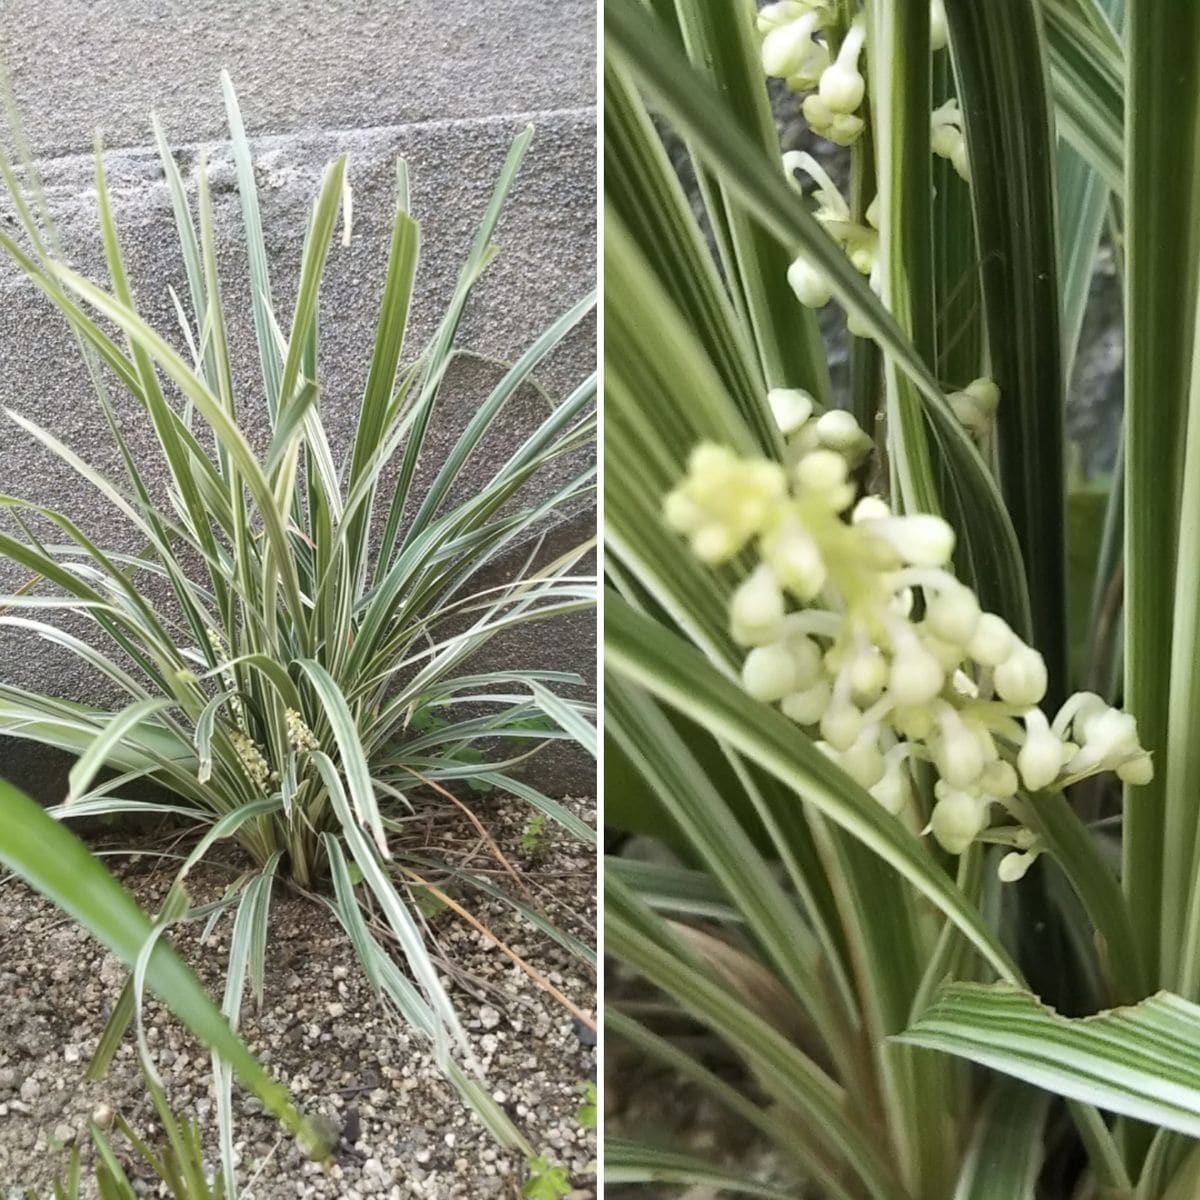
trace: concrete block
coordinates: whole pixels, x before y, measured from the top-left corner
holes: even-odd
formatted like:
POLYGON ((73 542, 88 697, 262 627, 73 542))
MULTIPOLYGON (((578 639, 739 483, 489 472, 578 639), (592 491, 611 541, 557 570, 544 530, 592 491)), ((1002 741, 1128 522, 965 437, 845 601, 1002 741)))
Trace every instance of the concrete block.
POLYGON ((173 140, 189 143, 226 136, 218 77, 224 67, 232 75, 250 134, 279 134, 483 118, 502 113, 591 108, 595 97, 596 5, 585 0, 188 0, 5 0, 3 54, 36 154, 57 155, 90 148, 98 126, 112 147, 137 147, 147 142, 150 110, 158 111, 173 140))

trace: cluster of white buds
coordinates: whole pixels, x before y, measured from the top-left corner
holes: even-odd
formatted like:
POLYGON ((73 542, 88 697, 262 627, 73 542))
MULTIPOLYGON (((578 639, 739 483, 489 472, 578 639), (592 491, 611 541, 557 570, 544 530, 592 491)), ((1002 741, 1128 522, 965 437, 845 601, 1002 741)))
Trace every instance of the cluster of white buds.
MULTIPOLYGON (((757 16, 757 29, 762 38, 761 59, 766 75, 783 79, 793 91, 812 91, 802 102, 803 115, 815 133, 838 145, 851 146, 861 137, 866 124, 859 114, 866 92, 866 82, 859 66, 866 38, 866 20, 861 13, 852 20, 837 46, 833 46, 838 29, 838 7, 829 0, 780 0, 762 7, 757 16)), ((934 52, 946 46, 949 36, 944 0, 930 0, 930 43, 934 52)), ((959 173, 965 175, 965 151, 952 158, 959 173)), ((949 151, 949 134, 942 134, 943 141, 949 151)), ((938 116, 935 112, 935 136, 938 116)))
POLYGON ((955 170, 964 181, 970 183, 970 171, 962 123, 962 116, 956 97, 952 97, 933 111, 931 119, 931 148, 933 153, 950 161, 955 170))
POLYGON ((832 142, 846 146, 853 144, 862 134, 865 124, 862 118, 856 114, 865 96, 865 81, 858 67, 865 40, 866 29, 864 20, 860 15, 850 26, 833 61, 821 74, 816 92, 806 97, 802 105, 803 114, 814 132, 832 142))
POLYGON ((757 16, 757 28, 763 39, 761 53, 763 68, 767 75, 784 79, 793 90, 801 91, 815 86, 830 63, 829 49, 825 42, 817 40, 817 35, 824 32, 835 18, 833 8, 822 0, 782 0, 762 7, 757 16))
POLYGON ((848 146, 857 140, 864 128, 864 120, 856 114, 864 99, 866 86, 859 64, 865 40, 865 22, 861 15, 853 21, 834 52, 832 41, 837 23, 836 6, 825 0, 782 0, 765 6, 758 14, 757 26, 762 38, 762 66, 767 75, 784 79, 793 91, 815 90, 803 101, 803 114, 815 132, 831 141, 848 146))
POLYGON ((811 451, 820 449, 833 451, 844 457, 848 471, 856 470, 867 458, 873 447, 871 439, 861 428, 851 414, 843 410, 823 410, 809 393, 802 389, 771 389, 767 398, 774 420, 787 442, 787 467, 797 465, 802 457, 811 451))
MULTIPOLYGON (((236 723, 244 726, 244 714, 241 700, 236 691, 236 680, 232 671, 227 667, 223 667, 221 673, 222 681, 231 693, 227 706, 236 723)), ((230 657, 229 649, 222 635, 214 629, 209 628, 206 632, 211 649, 219 663, 227 662, 230 657)))
POLYGON ((1000 398, 999 390, 994 381, 985 376, 971 382, 961 391, 949 394, 946 399, 954 413, 970 433, 977 437, 983 437, 991 431, 1000 398))
POLYGON ((277 778, 260 748, 253 740, 240 730, 230 731, 230 737, 246 775, 259 790, 266 792, 268 784, 277 778))
POLYGON ((305 721, 302 715, 299 711, 289 708, 285 712, 287 740, 297 750, 303 752, 314 752, 320 749, 320 743, 305 721))
MULTIPOLYGON (((1050 725, 1038 707, 1047 692, 1045 661, 997 615, 983 612, 974 594, 948 571, 955 534, 943 519, 928 514, 895 515, 879 496, 859 498, 849 473, 869 452, 870 440, 846 412, 817 414, 805 392, 773 391, 770 406, 789 445, 788 463, 739 456, 726 447, 702 443, 691 455, 687 477, 664 501, 667 523, 689 537, 695 554, 709 564, 725 563, 754 542, 758 560, 729 602, 732 637, 746 650, 741 684, 757 700, 777 704, 785 715, 819 739, 817 745, 893 814, 914 816, 908 762, 919 759, 932 765, 936 780, 928 829, 947 852, 959 854, 987 829, 996 803, 1019 817, 1018 791, 1063 787, 1097 771, 1116 770, 1129 783, 1145 782, 1151 774, 1150 758, 1138 743, 1135 720, 1088 693, 1073 697, 1050 725)), ((1017 879, 1039 851, 1030 835, 1018 826, 1001 877, 1017 879)))
MULTIPOLYGON (((849 205, 834 182, 815 158, 804 152, 792 151, 783 155, 782 161, 786 176, 795 187, 802 187, 795 174, 801 170, 816 183, 815 195, 818 203, 813 214, 844 251, 856 269, 874 281, 878 262, 877 200, 873 201, 864 214, 866 225, 855 221, 849 205)), ((801 303, 808 307, 821 307, 828 302, 832 294, 828 279, 805 255, 799 255, 787 271, 789 284, 801 303)))

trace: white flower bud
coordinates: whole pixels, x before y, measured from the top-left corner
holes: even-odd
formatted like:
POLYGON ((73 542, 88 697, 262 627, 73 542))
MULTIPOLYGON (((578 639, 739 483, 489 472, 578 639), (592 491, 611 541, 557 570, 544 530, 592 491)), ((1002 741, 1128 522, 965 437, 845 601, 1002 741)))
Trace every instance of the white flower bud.
POLYGON ((832 113, 852 114, 861 104, 865 93, 865 80, 856 68, 842 66, 840 61, 835 61, 821 73, 819 84, 819 96, 832 113))
POLYGON ((1096 692, 1075 692, 1065 701, 1055 718, 1054 725, 1055 732, 1064 737, 1070 728, 1075 741, 1082 743, 1088 740, 1091 723, 1109 711, 1109 705, 1096 692))
POLYGON ((911 788, 908 773, 904 765, 909 749, 906 744, 902 743, 890 749, 884 757, 884 772, 879 781, 869 789, 871 795, 892 815, 897 816, 907 807, 910 798, 911 788))
POLYGON ((840 757, 841 768, 859 786, 869 791, 883 779, 883 757, 874 742, 866 745, 862 737, 840 757))
POLYGON ((887 661, 881 652, 874 647, 867 647, 855 653, 850 660, 846 670, 852 693, 856 699, 866 703, 872 703, 881 694, 888 681, 889 669, 887 661))
POLYGON ((681 533, 691 533, 703 527, 709 520, 709 515, 703 507, 696 503, 681 489, 676 489, 665 497, 663 503, 663 514, 668 526, 681 533))
POLYGON ((947 396, 947 401, 957 417, 972 433, 982 436, 990 430, 999 402, 999 389, 990 378, 982 377, 975 380, 963 390, 947 396))
POLYGON ((855 312, 848 310, 846 314, 847 330, 852 336, 864 339, 870 338, 871 334, 870 328, 866 321, 855 312))
POLYGON ((970 589, 961 585, 944 588, 929 599, 926 610, 925 623, 938 638, 959 648, 966 646, 973 636, 981 618, 980 606, 970 589))
POLYGON ((869 529, 890 543, 907 563, 916 566, 940 567, 948 564, 954 548, 954 532, 942 518, 928 514, 914 514, 905 516, 895 516, 870 523, 869 529))
POLYGON ((816 422, 816 432, 822 445, 839 453, 851 467, 857 467, 872 450, 873 444, 870 438, 859 426, 852 414, 843 410, 832 410, 822 415, 816 422))
POLYGON ((775 702, 797 689, 797 678, 796 661, 789 648, 783 643, 773 643, 752 649, 744 661, 741 676, 743 686, 747 693, 755 699, 770 703, 775 702))
POLYGON ((823 674, 823 658, 820 648, 811 638, 805 635, 789 637, 787 644, 794 661, 796 674, 796 691, 811 687, 823 674))
POLYGON ((1084 721, 1074 723, 1083 726, 1084 740, 1083 747, 1067 767, 1071 774, 1086 771, 1114 767, 1142 752, 1137 734, 1136 721, 1130 714, 1108 707, 1101 713, 1090 716, 1084 721))
POLYGON ((996 758, 986 764, 980 778, 980 787, 985 794, 999 798, 1012 797, 1018 791, 1019 781, 1017 771, 1006 761, 996 758))
POLYGON ((889 694, 898 706, 918 706, 927 704, 939 695, 945 681, 945 674, 938 661, 917 643, 900 647, 893 659, 889 675, 889 694))
POLYGON ((774 639, 784 615, 784 597, 775 576, 769 566, 759 565, 735 591, 731 600, 731 620, 735 639, 743 644, 760 644, 774 639))
POLYGON ((845 459, 833 450, 819 449, 805 456, 798 463, 795 470, 796 481, 806 492, 819 493, 828 492, 838 488, 846 482, 847 470, 845 459))
MULTIPOLYGON (((839 145, 850 146, 860 137, 865 126, 863 119, 856 115, 836 112, 830 108, 818 93, 807 96, 802 105, 802 112, 814 132, 839 145)), ((794 86, 797 81, 789 80, 789 84, 794 86)))
POLYGON ((739 527, 749 532, 760 530, 786 493, 786 479, 780 464, 765 459, 742 464, 731 492, 726 498, 730 511, 730 519, 739 527))
POLYGON ((798 724, 808 726, 817 723, 831 702, 832 690, 830 684, 826 681, 822 680, 811 687, 788 695, 781 701, 781 709, 785 716, 798 724))
POLYGON ((969 165, 962 127, 962 117, 956 98, 952 97, 931 114, 931 148, 933 153, 949 160, 962 178, 969 181, 969 165))
POLYGON ((945 47, 948 41, 948 24, 943 0, 931 0, 930 11, 930 42, 932 51, 936 51, 945 47))
POLYGON ((881 497, 868 495, 860 499, 854 508, 851 517, 852 523, 857 524, 869 520, 877 520, 889 518, 892 514, 890 508, 881 497))
POLYGON ((931 134, 931 148, 936 155, 951 160, 963 141, 962 131, 956 125, 948 124, 934 125, 931 134))
POLYGON ((701 442, 695 446, 689 455, 687 464, 689 476, 700 477, 718 477, 723 480, 735 473, 739 463, 737 456, 728 447, 709 442, 701 442))
POLYGON ((983 666, 996 666, 1007 659, 1012 651, 1015 636, 1005 621, 997 615, 984 612, 967 647, 968 655, 983 666))
POLYGON ((993 681, 997 693, 1005 702, 1022 707, 1037 705, 1044 698, 1047 686, 1047 673, 1044 660, 1038 651, 1021 644, 994 670, 993 681))
POLYGON ((1023 783, 1030 791, 1040 791, 1050 786, 1058 777, 1064 761, 1064 744, 1051 730, 1044 714, 1038 708, 1031 708, 1025 715, 1025 740, 1018 754, 1017 763, 1023 783))
POLYGON ((805 13, 796 19, 785 24, 777 25, 766 34, 762 43, 761 58, 763 69, 767 75, 782 78, 804 74, 813 69, 814 59, 827 58, 828 52, 814 42, 813 37, 818 21, 814 13, 805 13))
POLYGON ((989 377, 980 377, 972 381, 964 390, 974 399, 984 413, 989 417, 993 416, 998 408, 1000 397, 1000 391, 995 382, 989 377))
POLYGON ((851 263, 860 274, 869 276, 874 270, 878 261, 878 242, 876 236, 867 237, 851 229, 847 234, 845 244, 847 255, 851 263))
POLYGON ((969 183, 971 179, 969 159, 965 139, 960 137, 949 157, 950 161, 956 172, 964 181, 969 183))
POLYGON ((988 432, 990 425, 987 417, 975 399, 965 391, 948 394, 946 399, 955 416, 966 429, 977 436, 981 436, 988 432))
POLYGON ((818 595, 826 581, 826 568, 817 543, 799 523, 788 520, 762 539, 762 553, 782 585, 803 600, 810 600, 818 595))
POLYGON ((851 412, 840 409, 833 409, 821 415, 817 421, 817 433, 823 445, 833 450, 842 451, 855 447, 864 434, 851 412))
POLYGON ((869 790, 877 785, 883 777, 885 769, 884 757, 880 752, 878 746, 878 727, 871 726, 862 732, 851 747, 839 756, 839 761, 844 770, 862 787, 869 790))
POLYGON ((865 82, 857 67, 865 35, 865 24, 858 19, 851 27, 843 41, 835 61, 821 73, 819 84, 819 96, 832 113, 852 114, 861 105, 865 92, 865 82))
POLYGON ((1023 878, 1032 864, 1036 861, 1038 854, 1031 852, 1020 852, 1014 851, 1005 855, 998 865, 998 876, 1001 882, 1008 883, 1016 882, 1023 878))
POLYGON ((898 734, 912 742, 922 742, 934 732, 934 720, 927 704, 919 705, 897 705, 890 714, 891 724, 898 734))
POLYGON ((945 641, 932 635, 928 629, 927 623, 922 623, 918 628, 922 645, 938 662, 946 674, 952 675, 957 668, 962 658, 963 649, 961 645, 945 641))
POLYGON ((765 34, 778 27, 791 23, 808 12, 808 6, 798 0, 779 0, 777 2, 764 5, 757 14, 756 27, 760 34, 765 34))
POLYGON ((942 779, 954 789, 968 789, 976 784, 984 767, 984 759, 979 740, 949 705, 943 707, 938 723, 941 732, 934 751, 934 762, 942 779))
POLYGON ((988 820, 987 803, 963 792, 951 789, 941 788, 941 797, 933 808, 929 828, 942 848, 952 855, 962 854, 986 826, 988 820))
POLYGON ((811 418, 814 408, 814 400, 810 393, 802 389, 792 389, 776 388, 769 391, 767 397, 768 403, 777 426, 782 434, 786 437, 795 433, 811 418))
POLYGON ((1150 783, 1154 776, 1154 771, 1151 754, 1143 752, 1118 766, 1116 772, 1120 781, 1133 786, 1143 786, 1150 783))
POLYGON ((734 555, 740 547, 741 542, 730 529, 718 522, 710 522, 694 532, 690 540, 691 549, 697 558, 710 565, 719 565, 734 555))
POLYGON ((1141 748, 1138 739, 1136 720, 1131 714, 1111 708, 1107 713, 1090 723, 1087 742, 1088 748, 1095 747, 1105 760, 1136 754, 1141 748))
POLYGON ((800 303, 806 307, 819 308, 828 303, 832 296, 832 289, 826 276, 805 257, 799 256, 792 263, 787 272, 787 281, 800 303))
POLYGON ((820 723, 821 735, 838 751, 846 751, 856 742, 862 730, 863 718, 859 709, 849 702, 839 703, 835 700, 822 716, 820 723))

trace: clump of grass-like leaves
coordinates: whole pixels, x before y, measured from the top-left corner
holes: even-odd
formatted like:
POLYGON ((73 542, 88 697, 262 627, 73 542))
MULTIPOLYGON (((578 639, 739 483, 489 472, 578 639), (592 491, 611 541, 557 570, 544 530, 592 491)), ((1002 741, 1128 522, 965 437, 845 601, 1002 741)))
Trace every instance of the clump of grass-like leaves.
MULTIPOLYGON (((532 135, 527 129, 512 145, 446 310, 428 346, 402 364, 420 241, 401 160, 383 295, 360 319, 375 324, 374 346, 351 445, 342 453, 328 438, 321 408, 322 355, 317 318, 321 284, 341 220, 351 236, 346 156, 329 165, 313 204, 290 317, 274 301, 249 147, 229 79, 224 80, 247 252, 263 390, 246 398, 235 393, 210 192, 203 160, 193 198, 160 130, 156 129, 186 276, 179 331, 152 329, 135 305, 99 149, 95 166, 100 226, 110 278, 105 289, 68 267, 28 154, 18 170, 0 160, 18 230, 0 233, 0 248, 66 319, 79 344, 126 472, 111 479, 89 465, 86 452, 17 410, 6 417, 72 469, 98 502, 119 517, 139 549, 116 546, 33 498, 0 497, 11 531, 0 530, 0 553, 33 575, 29 585, 0 602, 0 622, 76 653, 124 699, 109 709, 0 684, 0 731, 77 753, 60 817, 155 811, 195 822, 201 835, 180 871, 172 920, 187 917, 186 873, 215 843, 232 838, 255 864, 222 899, 234 925, 225 1012, 236 1023, 246 975, 261 996, 272 889, 280 879, 327 895, 375 987, 430 1038, 453 1080, 503 1138, 524 1144, 503 1113, 458 1062, 467 1045, 404 884, 421 873, 402 836, 425 788, 453 789, 461 780, 510 791, 584 839, 592 832, 558 804, 508 774, 532 749, 496 763, 495 745, 537 748, 586 724, 586 707, 557 693, 580 681, 569 673, 491 669, 480 654, 499 633, 589 609, 595 586, 581 568, 587 544, 543 563, 538 538, 554 522, 589 500, 595 380, 582 381, 506 459, 483 447, 511 400, 592 306, 585 296, 545 330, 482 401, 444 459, 430 466, 427 440, 456 350, 456 333, 473 288, 494 254, 493 233, 532 135), (135 399, 167 468, 167 494, 152 494, 109 397, 115 384, 135 399), (37 610, 82 617, 92 634, 66 633, 37 610), (246 430, 265 407, 270 442, 257 453, 246 430), (155 785, 163 801, 128 798, 134 783, 155 785), (545 467, 579 461, 547 485, 545 467)), ((127 994, 97 1060, 101 1067, 133 1010, 127 994)), ((228 1155, 228 1069, 218 1061, 218 1102, 228 1155)))

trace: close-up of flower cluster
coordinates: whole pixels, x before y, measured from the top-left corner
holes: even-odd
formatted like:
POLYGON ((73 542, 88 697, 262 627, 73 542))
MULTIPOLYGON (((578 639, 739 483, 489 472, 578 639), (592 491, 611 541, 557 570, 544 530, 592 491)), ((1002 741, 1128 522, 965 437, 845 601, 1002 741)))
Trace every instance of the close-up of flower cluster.
POLYGON ((988 829, 996 805, 1006 808, 1019 824, 987 835, 1015 848, 1001 863, 1001 878, 1020 879, 1040 849, 1021 824, 1019 792, 1058 789, 1101 771, 1114 770, 1126 783, 1146 783, 1153 776, 1150 756, 1140 747, 1134 718, 1087 692, 1074 694, 1051 721, 1039 707, 1047 692, 1047 671, 1040 652, 1025 643, 999 615, 983 611, 974 593, 950 572, 955 533, 942 518, 927 514, 896 515, 879 496, 860 496, 851 474, 871 452, 871 441, 847 411, 819 412, 807 392, 780 389, 768 399, 788 446, 787 464, 739 455, 711 442, 695 447, 684 483, 665 498, 667 523, 688 537, 696 557, 713 566, 728 563, 753 542, 759 560, 730 598, 732 638, 748 650, 742 666, 742 686, 755 699, 773 704, 817 739, 817 745, 890 812, 916 821, 909 770, 911 761, 928 762, 937 776, 928 829, 946 851, 957 855, 988 829))

